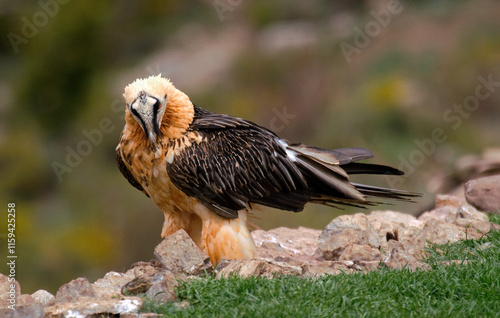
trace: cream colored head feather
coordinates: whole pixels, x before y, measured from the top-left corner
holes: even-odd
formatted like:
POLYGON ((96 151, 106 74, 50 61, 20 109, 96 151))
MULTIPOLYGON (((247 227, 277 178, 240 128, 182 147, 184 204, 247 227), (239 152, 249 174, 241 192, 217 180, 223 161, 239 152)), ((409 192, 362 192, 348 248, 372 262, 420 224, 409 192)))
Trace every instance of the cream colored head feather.
POLYGON ((158 137, 164 136, 168 138, 180 138, 191 123, 194 115, 194 108, 187 95, 175 88, 169 79, 164 78, 160 75, 136 80, 125 88, 124 97, 127 105, 126 110, 126 121, 128 125, 141 127, 145 133, 144 138, 149 140, 155 148, 158 137))
POLYGON ((123 95, 127 104, 129 105, 134 102, 141 92, 146 92, 152 96, 154 96, 157 98, 163 98, 174 90, 177 90, 170 81, 169 79, 161 77, 161 74, 155 76, 151 76, 147 78, 137 79, 133 82, 125 87, 125 91, 123 95))

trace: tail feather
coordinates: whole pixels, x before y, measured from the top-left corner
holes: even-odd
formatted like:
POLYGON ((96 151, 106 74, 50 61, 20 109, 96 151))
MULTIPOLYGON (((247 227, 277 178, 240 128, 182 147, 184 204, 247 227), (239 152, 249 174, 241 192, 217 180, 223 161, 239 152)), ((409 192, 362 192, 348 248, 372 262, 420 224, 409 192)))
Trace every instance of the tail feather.
POLYGON ((366 149, 362 148, 354 148, 326 149, 300 144, 289 145, 288 148, 305 156, 309 157, 322 161, 326 163, 344 165, 356 161, 373 158, 374 156, 372 152, 366 149))
POLYGON ((339 160, 341 165, 347 164, 348 163, 366 159, 370 159, 374 157, 374 154, 370 151, 366 149, 357 147, 352 147, 354 148, 342 148, 331 150, 326 150, 328 151, 334 155, 337 156, 344 158, 344 160, 339 160))
POLYGON ((404 175, 404 172, 392 167, 383 165, 362 163, 355 162, 360 160, 372 158, 373 154, 368 150, 361 148, 346 148, 330 150, 300 144, 296 144, 286 147, 296 154, 296 163, 306 177, 311 193, 311 198, 309 202, 331 206, 343 205, 359 207, 364 207, 381 203, 370 200, 372 198, 377 198, 413 202, 412 198, 422 196, 419 194, 400 190, 353 183, 350 182, 349 175, 356 174, 399 175, 404 175))
POLYGON ((336 192, 342 195, 346 198, 361 201, 365 200, 362 194, 349 182, 347 174, 340 174, 333 171, 330 165, 319 164, 316 160, 307 157, 298 156, 297 164, 306 172, 308 177, 307 179, 313 189, 316 188, 321 192, 329 193, 336 192))
POLYGON ((421 197, 421 194, 417 193, 400 190, 395 189, 387 188, 372 186, 362 184, 352 183, 357 189, 359 191, 363 194, 368 197, 385 198, 403 201, 415 202, 411 198, 421 197))
POLYGON ((404 175, 404 172, 395 168, 388 166, 375 164, 361 163, 350 163, 342 166, 342 168, 349 174, 366 174, 387 175, 404 175))

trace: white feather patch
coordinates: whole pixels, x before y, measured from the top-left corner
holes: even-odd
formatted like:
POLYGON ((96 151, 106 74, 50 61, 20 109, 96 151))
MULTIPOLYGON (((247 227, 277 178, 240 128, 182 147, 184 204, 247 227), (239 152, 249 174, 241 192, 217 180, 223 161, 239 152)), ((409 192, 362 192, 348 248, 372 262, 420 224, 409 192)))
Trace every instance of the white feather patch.
POLYGON ((297 153, 294 151, 288 148, 288 146, 287 142, 281 139, 277 139, 278 142, 283 148, 286 152, 288 157, 291 161, 296 162, 297 160, 297 156, 296 158, 297 153))

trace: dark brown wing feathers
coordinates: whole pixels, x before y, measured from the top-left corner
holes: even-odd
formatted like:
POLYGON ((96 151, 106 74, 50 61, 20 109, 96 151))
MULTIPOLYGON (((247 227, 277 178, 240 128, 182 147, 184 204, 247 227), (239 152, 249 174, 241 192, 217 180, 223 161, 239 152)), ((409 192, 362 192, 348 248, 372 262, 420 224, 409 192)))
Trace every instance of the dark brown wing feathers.
POLYGON ((204 141, 186 148, 167 165, 167 171, 173 183, 188 195, 195 197, 217 214, 226 218, 238 218, 237 211, 246 208, 251 202, 285 210, 301 211, 307 202, 334 205, 338 204, 360 206, 373 204, 364 197, 372 197, 408 200, 417 194, 396 190, 353 184, 349 182, 348 173, 403 174, 400 170, 380 165, 355 163, 354 161, 371 158, 373 154, 366 149, 356 148, 329 150, 298 144, 283 146, 276 135, 268 130, 245 120, 225 115, 214 114, 195 106, 195 118, 189 129, 202 135, 204 141), (294 152, 290 158, 288 151, 294 152))
POLYGON ((294 211, 301 210, 309 197, 299 195, 296 199, 287 201, 281 192, 291 194, 296 191, 299 184, 302 188, 306 185, 303 177, 298 170, 287 168, 286 154, 280 146, 270 138, 253 129, 220 129, 213 132, 211 127, 208 131, 198 130, 208 141, 186 148, 179 156, 175 156, 173 162, 167 165, 167 170, 172 181, 175 185, 186 193, 196 197, 207 206, 220 215, 227 218, 234 218, 238 217, 237 211, 246 208, 249 202, 257 203, 294 211), (277 157, 273 152, 280 153, 277 157), (261 156, 264 152, 265 159, 261 156))

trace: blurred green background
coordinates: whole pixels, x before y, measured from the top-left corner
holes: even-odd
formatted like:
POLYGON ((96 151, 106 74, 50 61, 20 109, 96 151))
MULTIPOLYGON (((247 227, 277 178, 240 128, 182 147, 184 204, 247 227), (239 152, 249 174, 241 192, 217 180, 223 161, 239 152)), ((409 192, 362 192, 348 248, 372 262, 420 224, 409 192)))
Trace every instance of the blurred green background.
MULTIPOLYGON (((431 179, 445 174, 454 160, 464 153, 479 153, 487 147, 498 146, 500 111, 500 87, 493 87, 489 96, 467 110, 454 105, 472 101, 481 79, 500 82, 500 3, 496 1, 328 1, 238 0, 182 1, 76 1, 58 0, 34 1, 2 1, 0 8, 0 194, 5 213, 0 222, 1 255, 6 254, 7 202, 15 202, 17 206, 17 278, 26 294, 42 288, 54 293, 61 284, 80 276, 95 280, 111 270, 124 271, 134 262, 153 258, 153 248, 159 243, 163 215, 148 198, 128 184, 115 166, 114 153, 123 124, 123 87, 137 78, 161 73, 190 96, 194 103, 209 110, 246 118, 276 131, 284 138, 327 148, 358 146, 371 149, 376 154, 375 162, 399 166, 409 174, 401 179, 374 178, 358 180, 427 194, 418 203, 381 207, 415 214, 429 207, 434 199, 428 186, 431 179), (429 142, 436 127, 446 134, 446 142, 429 142)), ((264 230, 278 226, 323 228, 332 218, 343 213, 354 213, 356 209, 339 210, 309 205, 303 213, 296 214, 267 209, 256 212, 253 222, 264 230)), ((7 273, 7 267, 3 264, 0 272, 7 273)))

